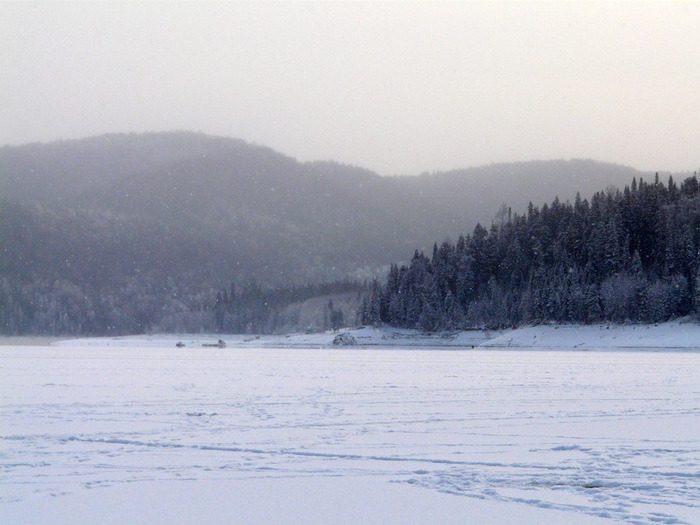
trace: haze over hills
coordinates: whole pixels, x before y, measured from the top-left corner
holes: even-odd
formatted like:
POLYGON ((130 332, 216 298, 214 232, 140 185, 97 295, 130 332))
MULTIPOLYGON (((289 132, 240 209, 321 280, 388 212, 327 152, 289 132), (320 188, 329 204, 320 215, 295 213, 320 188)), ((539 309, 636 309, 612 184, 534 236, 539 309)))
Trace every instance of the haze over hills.
POLYGON ((650 177, 631 168, 587 160, 538 161, 496 165, 409 177, 382 177, 366 169, 330 162, 302 163, 265 147, 238 140, 186 132, 106 135, 86 139, 0 148, 1 255, 0 272, 6 287, 59 281, 97 291, 132 288, 145 296, 188 297, 202 304, 228 283, 258 282, 261 286, 287 286, 342 278, 350 274, 367 277, 389 263, 408 260, 415 250, 430 250, 434 242, 468 233, 479 221, 488 227, 504 203, 518 213, 526 211, 529 200, 538 205, 557 196, 562 200, 573 199, 577 190, 585 197, 610 185, 625 186, 635 177, 650 177))
MULTIPOLYGON (((166 264, 167 259, 180 259, 189 251, 197 264, 209 266, 208 261, 217 259, 215 274, 225 281, 245 276, 267 283, 301 282, 339 277, 364 265, 375 266, 409 258, 415 249, 429 249, 435 241, 469 232, 478 221, 488 227, 503 202, 517 213, 525 210, 529 200, 538 205, 558 195, 563 200, 573 198, 577 190, 584 196, 612 184, 621 186, 644 174, 631 168, 585 160, 529 162, 497 165, 410 177, 381 177, 365 169, 329 162, 301 163, 264 147, 237 140, 184 132, 137 135, 108 135, 81 140, 0 148, 0 194, 10 202, 42 205, 42 213, 73 212, 72 218, 84 221, 83 227, 94 230, 117 228, 119 234, 140 237, 144 253, 131 253, 134 264, 166 264), (160 255, 149 262, 148 249, 160 255)), ((119 262, 103 260, 105 269, 119 262)), ((99 258, 99 250, 90 250, 99 258)))

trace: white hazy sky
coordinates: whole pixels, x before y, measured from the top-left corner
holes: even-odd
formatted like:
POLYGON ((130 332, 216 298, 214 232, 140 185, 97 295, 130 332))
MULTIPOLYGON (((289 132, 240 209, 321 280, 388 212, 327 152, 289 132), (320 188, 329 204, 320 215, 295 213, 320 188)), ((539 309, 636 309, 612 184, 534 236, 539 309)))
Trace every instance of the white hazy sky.
POLYGON ((0 145, 90 136, 110 132, 134 132, 184 129, 240 138, 268 146, 302 160, 331 159, 372 169, 382 174, 409 174, 507 161, 559 158, 590 158, 630 165, 643 170, 696 170, 700 165, 700 2, 489 2, 207 3, 109 3, 1 2, 0 12, 0 145))

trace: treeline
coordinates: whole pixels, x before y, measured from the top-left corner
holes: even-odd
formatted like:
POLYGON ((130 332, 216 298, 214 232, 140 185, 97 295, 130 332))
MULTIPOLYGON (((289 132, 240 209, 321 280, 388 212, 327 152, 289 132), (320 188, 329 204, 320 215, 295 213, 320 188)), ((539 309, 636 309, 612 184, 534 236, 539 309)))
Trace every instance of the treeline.
MULTIPOLYGON (((46 279, 25 283, 0 277, 0 333, 11 335, 39 334, 60 335, 108 335, 135 334, 156 331, 171 333, 194 333, 219 331, 225 333, 274 333, 290 327, 298 329, 294 311, 288 312, 287 306, 312 298, 352 293, 363 295, 369 291, 369 284, 347 279, 327 283, 281 288, 265 288, 255 283, 243 285, 237 289, 234 283, 228 289, 218 291, 208 288, 195 290, 149 278, 133 279, 119 283, 112 282, 102 287, 90 285, 81 286, 64 279, 46 279)), ((316 325, 331 329, 345 321, 341 309, 335 308, 325 304, 316 325)), ((354 316, 346 321, 356 323, 354 316)))
MULTIPOLYGON (((234 284, 227 290, 219 291, 213 306, 215 329, 223 333, 255 333, 264 334, 275 333, 281 328, 295 323, 285 313, 285 307, 294 303, 300 303, 312 298, 350 293, 365 294, 369 291, 368 284, 345 279, 333 282, 315 285, 311 284, 299 287, 264 290, 254 283, 238 292, 234 284)), ((331 300, 324 310, 321 324, 323 328, 339 328, 345 321, 342 308, 335 309, 331 300)), ((355 318, 348 320, 352 323, 356 322, 355 318)))
POLYGON ((138 334, 167 327, 180 332, 200 332, 213 326, 211 307, 212 296, 216 291, 205 289, 192 289, 180 283, 170 283, 147 275, 137 278, 113 279, 102 284, 88 283, 77 283, 61 277, 35 279, 28 282, 13 277, 0 277, 0 333, 7 335, 105 335, 138 334))
POLYGON ((577 195, 574 203, 554 201, 539 208, 530 204, 525 215, 517 215, 504 207, 489 231, 478 224, 471 235, 461 236, 455 245, 449 242, 434 246, 431 258, 417 251, 409 265, 392 265, 384 285, 375 281, 360 310, 363 324, 382 324, 433 331, 483 327, 496 328, 551 321, 576 323, 611 322, 655 322, 699 312, 700 304, 700 199, 697 176, 689 177, 679 187, 670 177, 667 184, 660 183, 657 175, 653 184, 635 180, 622 191, 612 188, 595 194, 589 202, 577 195))

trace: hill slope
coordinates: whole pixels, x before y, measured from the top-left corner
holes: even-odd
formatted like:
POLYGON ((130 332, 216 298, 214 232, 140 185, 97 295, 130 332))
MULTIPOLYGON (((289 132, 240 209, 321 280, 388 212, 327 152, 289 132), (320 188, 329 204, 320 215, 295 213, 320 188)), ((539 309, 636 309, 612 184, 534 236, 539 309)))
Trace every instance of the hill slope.
POLYGON ((631 168, 580 160, 515 163, 411 177, 382 177, 361 168, 329 162, 301 163, 268 148, 233 139, 183 132, 134 135, 108 135, 81 140, 0 148, 0 273, 6 289, 34 285, 45 290, 53 286, 89 288, 102 297, 119 288, 141 296, 143 313, 162 307, 163 300, 148 302, 153 295, 177 296, 187 309, 211 299, 213 291, 230 283, 254 280, 264 285, 287 285, 338 278, 364 267, 375 269, 391 262, 408 259, 415 249, 429 249, 434 241, 470 231, 478 221, 489 224, 503 202, 521 212, 530 200, 537 204, 557 196, 570 200, 578 189, 584 196, 610 184, 621 186, 642 175, 631 168))
MULTIPOLYGON (((507 164, 413 177, 385 178, 359 168, 332 163, 301 163, 266 148, 230 139, 181 132, 138 135, 109 135, 83 140, 0 148, 0 192, 9 202, 41 204, 40 216, 51 210, 62 221, 78 221, 96 234, 115 229, 113 242, 143 243, 138 253, 129 253, 129 259, 148 262, 149 249, 159 261, 193 255, 200 265, 203 261, 187 251, 202 252, 204 260, 217 257, 227 280, 239 273, 265 281, 322 279, 366 265, 384 264, 409 257, 415 248, 429 248, 434 240, 470 231, 478 220, 488 225, 503 202, 521 212, 530 200, 537 204, 559 195, 562 200, 573 198, 575 191, 592 192, 611 184, 624 185, 640 174, 633 169, 590 161, 556 161, 507 164), (376 246, 382 246, 382 259, 375 260, 376 246), (71 218, 61 217, 69 211, 71 218)), ((97 257, 105 247, 95 246, 90 252, 97 257)), ((107 266, 118 263, 112 257, 100 262, 107 266)))

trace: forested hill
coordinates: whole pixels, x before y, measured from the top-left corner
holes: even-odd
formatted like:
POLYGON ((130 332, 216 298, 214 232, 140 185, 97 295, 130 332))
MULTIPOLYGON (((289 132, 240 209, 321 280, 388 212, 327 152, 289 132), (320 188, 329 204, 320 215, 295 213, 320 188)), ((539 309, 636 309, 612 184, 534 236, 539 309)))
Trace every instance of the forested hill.
MULTIPOLYGON (((572 199, 577 190, 586 195, 610 184, 623 185, 640 174, 629 168, 589 161, 560 161, 517 163, 412 177, 382 177, 363 169, 330 162, 302 163, 266 148, 231 139, 182 132, 138 135, 109 135, 81 140, 0 148, 0 195, 11 203, 42 205, 22 208, 37 241, 59 229, 61 242, 70 254, 70 268, 61 268, 55 251, 39 254, 62 276, 65 272, 92 275, 92 269, 81 269, 85 253, 111 274, 123 274, 133 266, 142 272, 151 270, 153 264, 190 267, 197 264, 212 277, 223 275, 225 280, 254 278, 261 282, 288 284, 339 277, 361 266, 387 264, 401 259, 415 248, 428 248, 435 239, 455 238, 478 223, 489 224, 503 202, 515 210, 524 210, 530 200, 537 204, 553 198, 572 199), (90 238, 100 236, 102 244, 95 246, 90 238), (210 268, 211 259, 217 259, 216 268, 210 268)), ((43 274, 35 256, 21 259, 43 274)), ((25 255, 21 244, 9 257, 25 255)))
POLYGON ((636 179, 622 191, 612 189, 594 194, 590 201, 577 197, 573 204, 555 199, 550 205, 530 206, 526 213, 505 216, 488 230, 477 224, 472 234, 459 238, 456 243, 435 244, 431 258, 417 251, 409 265, 392 265, 384 286, 377 281, 362 307, 363 323, 387 323, 391 325, 433 331, 483 327, 496 328, 551 321, 581 323, 608 321, 656 322, 699 312, 700 306, 700 194, 696 175, 677 185, 670 177, 667 186, 657 179, 650 183, 636 179))
POLYGON ((296 286, 310 282, 327 282, 404 259, 415 249, 428 249, 435 240, 455 239, 480 221, 489 225, 504 202, 514 211, 524 211, 529 201, 539 203, 553 198, 572 199, 578 189, 584 196, 612 184, 619 187, 641 174, 630 168, 584 160, 516 163, 410 177, 382 177, 365 169, 328 162, 302 163, 265 147, 238 140, 185 132, 101 136, 80 140, 0 148, 0 326, 1 332, 136 332, 151 328, 168 312, 197 309, 210 304, 217 291, 234 283, 256 282, 261 286, 296 286))

